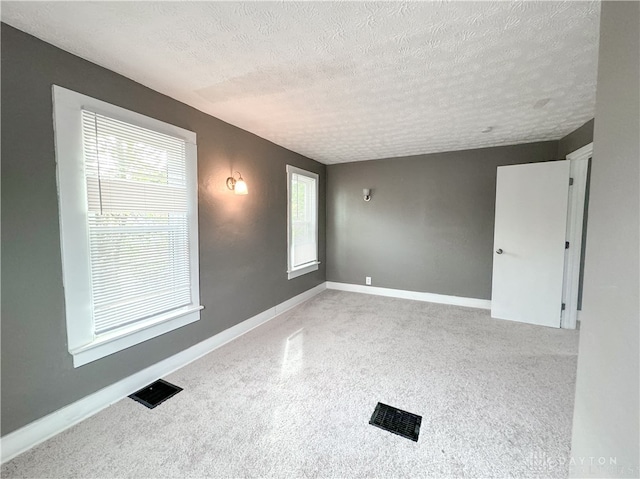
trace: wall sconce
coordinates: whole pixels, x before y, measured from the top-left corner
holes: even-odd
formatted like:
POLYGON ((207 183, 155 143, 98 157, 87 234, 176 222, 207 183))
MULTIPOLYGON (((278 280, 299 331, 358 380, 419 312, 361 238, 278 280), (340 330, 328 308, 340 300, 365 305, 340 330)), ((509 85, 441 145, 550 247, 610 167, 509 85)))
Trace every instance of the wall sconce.
POLYGON ((229 189, 234 191, 236 195, 248 195, 248 189, 246 183, 239 172, 235 171, 234 176, 227 177, 226 184, 229 189), (233 178, 237 172, 238 179, 233 178))
POLYGON ((363 200, 367 202, 371 200, 371 190, 366 188, 364 189, 363 190, 363 200))

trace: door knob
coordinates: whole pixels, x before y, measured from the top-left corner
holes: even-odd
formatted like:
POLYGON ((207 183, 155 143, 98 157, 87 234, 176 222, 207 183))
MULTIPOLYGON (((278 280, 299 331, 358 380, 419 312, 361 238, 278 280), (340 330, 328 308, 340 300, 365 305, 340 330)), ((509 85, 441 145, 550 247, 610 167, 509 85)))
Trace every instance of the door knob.
POLYGON ((496 249, 496 253, 498 254, 502 254, 503 252, 503 251, 500 247, 497 251, 496 249))

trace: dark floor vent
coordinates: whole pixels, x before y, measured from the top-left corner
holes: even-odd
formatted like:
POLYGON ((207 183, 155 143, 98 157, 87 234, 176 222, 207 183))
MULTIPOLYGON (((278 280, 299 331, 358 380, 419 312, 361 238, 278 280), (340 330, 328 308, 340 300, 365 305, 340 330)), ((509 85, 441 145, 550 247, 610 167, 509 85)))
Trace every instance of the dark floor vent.
POLYGON ((166 400, 183 390, 179 387, 160 379, 131 395, 129 397, 151 409, 154 408, 166 400))
POLYGON ((378 403, 370 420, 369 424, 373 425, 387 431, 417 442, 419 434, 422 417, 381 403, 378 403))

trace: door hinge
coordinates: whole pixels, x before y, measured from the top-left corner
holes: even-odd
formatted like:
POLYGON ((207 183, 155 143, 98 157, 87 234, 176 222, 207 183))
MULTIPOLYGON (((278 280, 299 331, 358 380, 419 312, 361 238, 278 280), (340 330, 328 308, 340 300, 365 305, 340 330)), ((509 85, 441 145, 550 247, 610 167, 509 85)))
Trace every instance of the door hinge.
POLYGON ((561 307, 561 311, 564 311, 566 308, 566 304, 564 303, 562 303, 561 307))
POLYGON ((570 177, 569 180, 569 184, 571 187, 574 183, 574 178, 570 177))
POLYGON ((565 244, 565 249, 569 249, 570 245, 570 242, 566 241, 565 244))

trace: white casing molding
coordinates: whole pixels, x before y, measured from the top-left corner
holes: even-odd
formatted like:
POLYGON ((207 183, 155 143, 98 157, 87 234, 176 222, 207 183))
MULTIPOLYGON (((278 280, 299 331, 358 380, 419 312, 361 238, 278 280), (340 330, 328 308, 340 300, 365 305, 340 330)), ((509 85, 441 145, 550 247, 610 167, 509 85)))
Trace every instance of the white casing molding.
POLYGON ((326 282, 326 288, 330 289, 391 297, 421 301, 469 307, 483 309, 491 309, 491 300, 462 297, 422 292, 385 288, 337 282, 326 282))
POLYGON ((322 292, 326 289, 326 282, 317 286, 252 317, 214 336, 96 392, 31 423, 5 436, 0 439, 1 461, 3 463, 22 453, 106 408, 161 377, 169 374, 179 369, 298 305, 322 292))
POLYGON ((583 238, 583 228, 589 159, 593 153, 593 142, 567 155, 566 159, 570 161, 570 175, 573 180, 573 185, 570 189, 567 219, 567 232, 566 239, 570 244, 569 249, 565 251, 565 266, 563 288, 563 302, 566 306, 561 315, 561 327, 567 329, 576 329, 577 324, 580 266, 583 238))

